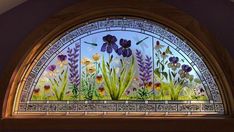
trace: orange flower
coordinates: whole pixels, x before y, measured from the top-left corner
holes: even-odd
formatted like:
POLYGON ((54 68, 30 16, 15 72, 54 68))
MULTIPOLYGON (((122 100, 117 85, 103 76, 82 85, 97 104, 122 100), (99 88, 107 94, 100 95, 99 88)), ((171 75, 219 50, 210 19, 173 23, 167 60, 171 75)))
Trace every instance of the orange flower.
POLYGON ((97 53, 95 53, 92 57, 94 61, 98 61, 100 59, 100 55, 97 53))
POLYGON ((92 65, 88 65, 86 68, 86 72, 90 74, 92 74, 96 72, 96 70, 95 66, 91 64, 92 65))
POLYGON ((159 83, 155 83, 154 85, 154 89, 159 90, 160 90, 161 86, 161 83, 157 82, 159 83))
POLYGON ((50 85, 44 85, 44 91, 46 92, 50 92, 50 85))
POLYGON ((102 75, 97 75, 96 78, 96 82, 99 84, 101 84, 103 80, 103 79, 102 75))
POLYGON ((39 88, 35 88, 33 91, 33 95, 38 96, 39 96, 40 92, 40 89, 39 88))
POLYGON ((149 82, 145 84, 145 87, 150 90, 152 87, 152 82, 149 82))
POLYGON ((81 60, 81 64, 86 65, 86 66, 90 64, 91 62, 91 60, 89 58, 85 57, 81 60))
POLYGON ((105 92, 105 90, 103 86, 100 86, 98 89, 100 95, 103 96, 104 96, 105 92))

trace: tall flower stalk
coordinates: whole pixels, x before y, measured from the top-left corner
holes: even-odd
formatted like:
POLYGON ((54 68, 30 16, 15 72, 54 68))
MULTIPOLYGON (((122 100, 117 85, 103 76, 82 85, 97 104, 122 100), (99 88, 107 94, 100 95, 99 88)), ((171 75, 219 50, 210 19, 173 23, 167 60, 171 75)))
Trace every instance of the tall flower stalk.
POLYGON ((144 58, 143 54, 140 52, 142 51, 136 50, 136 54, 137 62, 139 70, 139 75, 142 82, 140 85, 142 88, 143 89, 138 89, 138 98, 144 100, 148 99, 151 92, 150 92, 145 88, 150 88, 151 90, 152 86, 151 78, 152 74, 152 58, 146 55, 144 58))
POLYGON ((141 52, 142 51, 136 50, 136 54, 137 60, 139 71, 140 78, 143 84, 148 83, 151 81, 152 69, 152 58, 146 55, 146 56, 145 60, 144 57, 141 52))
POLYGON ((67 51, 68 55, 68 62, 70 74, 69 75, 69 80, 72 85, 71 87, 73 95, 74 98, 78 98, 78 90, 79 92, 78 88, 80 83, 79 66, 78 64, 80 54, 79 52, 80 48, 80 44, 75 44, 75 47, 72 49, 70 48, 69 47, 67 51))

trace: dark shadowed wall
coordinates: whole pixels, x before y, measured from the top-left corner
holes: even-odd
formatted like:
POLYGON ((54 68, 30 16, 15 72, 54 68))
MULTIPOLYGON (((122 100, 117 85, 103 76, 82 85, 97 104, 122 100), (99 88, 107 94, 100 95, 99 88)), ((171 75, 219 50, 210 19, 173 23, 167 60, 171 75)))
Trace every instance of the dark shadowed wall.
MULTIPOLYGON (((20 43, 26 38, 29 33, 49 17, 64 8, 79 1, 80 0, 28 0, 28 1, 1 15, 0 16, 0 73, 4 66, 13 55, 20 43)), ((197 19, 200 23, 202 25, 208 29, 218 41, 222 45, 229 51, 232 56, 234 56, 234 3, 227 0, 162 0, 167 3, 172 5, 183 11, 197 19)))
MULTIPOLYGON (((0 75, 2 75, 2 70, 6 67, 8 63, 10 58, 14 55, 18 48, 21 43, 27 36, 31 32, 48 18, 57 12, 81 0, 28 0, 28 1, 20 5, 1 15, 0 16, 0 75)), ((234 57, 234 2, 230 2, 229 0, 161 0, 171 5, 172 5, 192 16, 199 21, 199 23, 208 29, 211 34, 215 37, 220 44, 228 50, 230 54, 234 57)), ((4 100, 5 89, 0 89, 0 113, 2 109, 3 98, 4 100)))

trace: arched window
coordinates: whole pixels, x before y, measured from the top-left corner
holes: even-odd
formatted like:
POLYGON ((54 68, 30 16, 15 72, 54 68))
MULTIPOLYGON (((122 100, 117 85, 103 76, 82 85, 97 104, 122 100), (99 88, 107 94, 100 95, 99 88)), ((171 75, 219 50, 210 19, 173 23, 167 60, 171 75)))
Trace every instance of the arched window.
POLYGON ((25 70, 25 75, 21 77, 21 82, 18 86, 19 91, 16 94, 13 115, 27 114, 33 114, 38 115, 56 112, 64 112, 83 113, 87 115, 91 112, 97 112, 101 115, 107 115, 113 112, 117 113, 120 112, 127 116, 137 112, 142 115, 157 115, 157 113, 168 115, 175 114, 195 115, 198 114, 223 114, 224 110, 220 93, 214 78, 200 56, 190 47, 190 43, 183 38, 178 37, 176 33, 162 25, 154 22, 143 19, 130 17, 112 17, 114 18, 99 19, 74 28, 69 30, 47 46, 43 50, 34 60, 29 69, 25 70))
MULTIPOLYGON (((224 116, 230 112, 232 106, 226 106, 231 103, 224 94, 229 87, 229 83, 225 81, 226 78, 225 73, 222 79, 216 75, 222 73, 221 66, 219 62, 215 60, 210 51, 205 46, 206 42, 199 41, 195 36, 169 20, 162 17, 163 15, 153 15, 149 13, 149 10, 141 11, 142 6, 140 9, 118 8, 118 4, 110 12, 105 4, 101 8, 86 14, 76 14, 53 29, 39 40, 35 42, 34 47, 27 53, 16 72, 12 77, 13 81, 9 84, 10 93, 5 103, 5 117, 22 117, 26 118, 43 116, 45 118, 54 116, 61 117, 107 117, 111 116, 124 117, 129 117, 182 116, 186 117, 191 116, 224 116)), ((84 10, 82 8, 76 11, 72 7, 70 13, 84 10)))

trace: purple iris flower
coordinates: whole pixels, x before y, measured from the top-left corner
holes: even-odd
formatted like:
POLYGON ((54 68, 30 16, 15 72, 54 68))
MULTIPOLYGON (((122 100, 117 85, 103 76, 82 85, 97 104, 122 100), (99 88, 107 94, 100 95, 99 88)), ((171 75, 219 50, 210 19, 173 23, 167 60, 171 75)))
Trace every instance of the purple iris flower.
POLYGON ((67 56, 65 55, 61 55, 63 54, 57 56, 58 60, 62 62, 66 60, 67 56))
POLYGON ((51 65, 47 67, 48 70, 53 72, 56 68, 56 65, 51 65))
POLYGON ((131 41, 130 40, 120 39, 120 45, 123 47, 120 47, 117 51, 118 55, 123 55, 123 57, 130 57, 132 54, 132 50, 130 49, 131 43, 131 41))
POLYGON ((178 57, 171 57, 170 56, 169 61, 174 64, 178 63, 179 59, 178 57))
POLYGON ((107 51, 107 53, 112 53, 112 49, 116 50, 115 51, 116 53, 118 49, 118 45, 116 44, 117 38, 116 37, 109 34, 105 36, 104 35, 103 40, 105 43, 104 42, 101 48, 102 53, 103 52, 107 51))
POLYGON ((189 72, 193 69, 188 65, 184 65, 186 64, 182 65, 182 69, 183 71, 188 73, 189 72))

